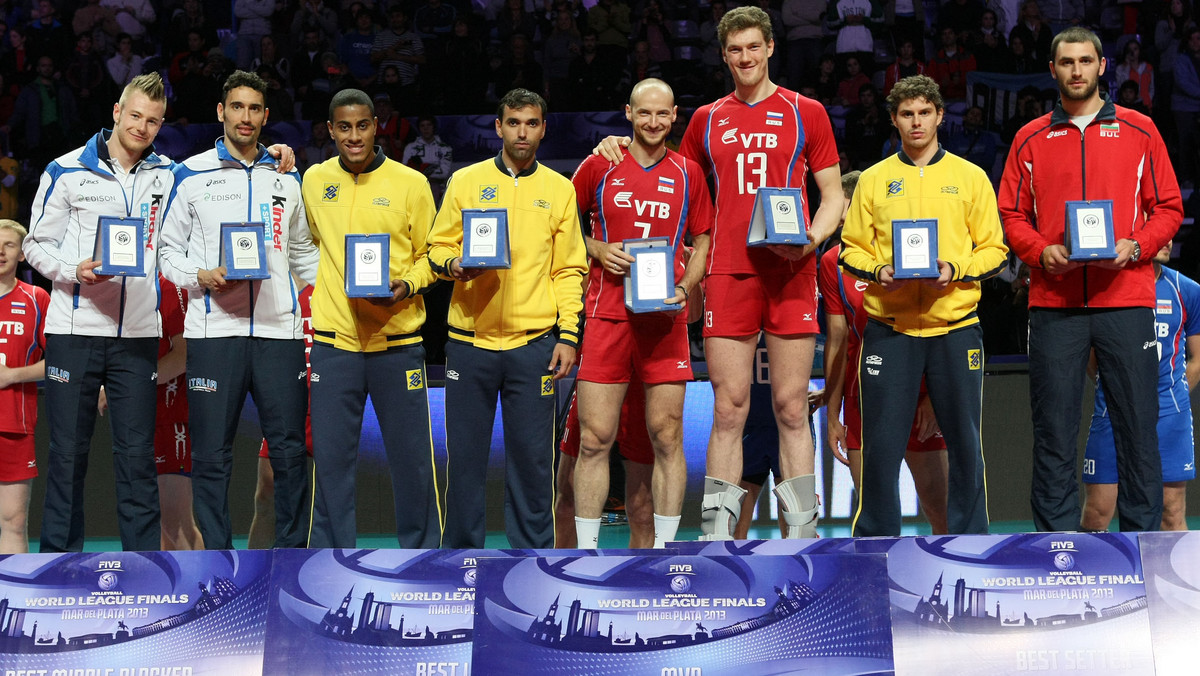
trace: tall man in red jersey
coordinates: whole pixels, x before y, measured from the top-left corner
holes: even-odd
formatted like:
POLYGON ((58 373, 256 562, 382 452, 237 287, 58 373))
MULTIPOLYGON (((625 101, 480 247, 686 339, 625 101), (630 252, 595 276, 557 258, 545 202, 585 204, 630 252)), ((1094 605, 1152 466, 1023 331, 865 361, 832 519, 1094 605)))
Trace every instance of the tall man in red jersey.
POLYGON ((634 373, 646 386, 646 422, 654 452, 653 489, 655 547, 661 547, 676 537, 687 476, 682 444, 682 420, 685 384, 692 377, 685 316, 681 312, 634 314, 624 306, 623 279, 635 259, 622 249, 625 240, 667 236, 673 248, 677 281, 674 297, 666 301, 683 309, 687 294, 701 281, 713 218, 712 204, 703 173, 697 164, 666 148, 665 143, 676 115, 673 92, 665 82, 651 78, 634 85, 625 115, 633 124, 634 140, 619 162, 612 163, 596 154, 585 159, 573 177, 580 214, 590 214, 591 236, 585 238, 591 263, 585 314, 587 318, 583 355, 578 376, 577 403, 580 421, 580 451, 574 475, 577 541, 582 548, 597 547, 601 513, 608 494, 608 455, 619 428, 621 405, 634 373), (685 267, 682 239, 686 231, 692 235, 698 252, 685 267))
POLYGON ((1121 530, 1159 530, 1163 506, 1161 459, 1158 450, 1158 357, 1154 318, 1156 305, 1155 274, 1151 259, 1176 233, 1184 216, 1181 195, 1163 140, 1149 117, 1116 105, 1098 89, 1106 65, 1099 37, 1085 28, 1072 27, 1056 35, 1052 43, 1050 70, 1059 88, 1061 99, 1051 112, 1026 124, 1016 135, 1003 173, 998 203, 1007 240, 1018 257, 1030 267, 1029 372, 1034 439, 1031 502, 1034 524, 1039 531, 1077 530, 1081 517, 1076 471, 1083 382, 1090 349, 1094 348, 1112 421, 1119 478, 1118 508, 1121 530), (1116 259, 1093 262, 1071 261, 1064 240, 1068 200, 1111 200, 1116 259))
MULTIPOLYGON (((748 412, 753 359, 759 331, 764 329, 772 373, 772 400, 780 437, 780 464, 784 479, 775 489, 790 537, 814 537, 817 515, 813 438, 809 427, 807 393, 817 334, 816 247, 837 228, 843 204, 837 151, 828 115, 820 103, 773 84, 768 75, 768 58, 775 52, 770 17, 758 7, 741 7, 724 14, 717 28, 723 59, 733 75, 735 92, 694 112, 680 148, 681 154, 695 161, 716 179, 716 217, 707 269, 704 327, 706 359, 714 392, 714 421, 709 443, 702 513, 702 539, 731 539, 745 493, 739 485, 742 467, 742 434, 748 412), (761 187, 799 187, 802 195, 810 172, 821 194, 820 206, 807 225, 811 245, 747 248, 746 239, 756 191, 761 187)), ((612 161, 617 139, 605 139, 600 150, 612 161)), ((808 204, 801 210, 808 218, 808 204)))

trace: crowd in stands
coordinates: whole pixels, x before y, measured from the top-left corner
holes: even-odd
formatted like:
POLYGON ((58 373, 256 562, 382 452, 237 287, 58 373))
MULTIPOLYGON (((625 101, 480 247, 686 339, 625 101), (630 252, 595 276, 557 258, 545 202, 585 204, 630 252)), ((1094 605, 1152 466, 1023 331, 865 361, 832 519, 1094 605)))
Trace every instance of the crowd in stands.
MULTIPOLYGON (((311 121, 312 136, 298 150, 302 169, 335 154, 323 124, 331 96, 344 87, 368 90, 377 105, 385 154, 424 169, 436 187, 449 174, 449 147, 436 135, 437 115, 490 113, 499 95, 517 86, 544 93, 552 112, 617 110, 626 100, 631 84, 650 76, 667 80, 683 110, 717 98, 733 89, 716 38, 715 24, 734 1, 717 0, 395 0, 0 0, 0 149, 23 168, 3 181, 0 218, 24 218, 43 166, 105 124, 117 91, 136 74, 158 69, 169 80, 168 124, 212 123, 222 81, 236 68, 255 71, 269 83, 271 120, 311 121)), ((830 110, 839 138, 844 171, 869 166, 899 146, 883 99, 898 79, 923 72, 938 81, 950 113, 940 137, 946 147, 987 169, 995 181, 1013 134, 1025 122, 1047 111, 1055 95, 1047 67, 1052 34, 1070 25, 1092 26, 1103 37, 1109 62, 1104 78, 1118 102, 1152 114, 1167 140, 1182 186, 1195 185, 1200 142, 1200 29, 1191 0, 756 0, 775 22, 775 52, 770 61, 772 80, 821 101, 830 110), (1002 116, 967 101, 969 74, 976 72, 1047 76, 1041 86, 1023 89, 1002 116)), ((480 158, 454 157, 460 163, 480 158)))

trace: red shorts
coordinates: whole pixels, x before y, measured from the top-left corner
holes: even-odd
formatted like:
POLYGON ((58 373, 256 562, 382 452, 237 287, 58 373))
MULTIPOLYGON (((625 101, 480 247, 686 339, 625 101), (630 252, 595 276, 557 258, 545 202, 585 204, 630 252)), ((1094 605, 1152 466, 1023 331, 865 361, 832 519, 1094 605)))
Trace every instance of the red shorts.
POLYGON ((686 324, 676 321, 674 316, 640 317, 632 321, 591 318, 586 323, 583 350, 577 380, 607 384, 639 382, 652 384, 691 381, 693 377, 686 324))
POLYGON ((774 335, 786 336, 819 333, 817 315, 818 299, 815 273, 802 272, 790 276, 783 275, 764 277, 752 274, 715 274, 707 276, 704 281, 705 303, 703 336, 708 337, 740 337, 757 335, 761 329, 774 335))
MULTIPOLYGON (((616 442, 620 455, 629 461, 641 464, 654 464, 654 454, 646 426, 645 411, 645 395, 644 386, 638 382, 632 382, 622 404, 619 427, 616 442)), ((578 457, 580 429, 575 396, 571 399, 566 428, 560 446, 562 453, 571 457, 578 457)))
MULTIPOLYGON (((846 430, 846 449, 862 450, 861 431, 862 425, 857 391, 847 391, 844 396, 843 413, 843 418, 846 430)), ((906 445, 906 451, 921 452, 939 451, 946 450, 945 440, 940 432, 923 441, 918 441, 918 427, 915 418, 906 445)))
POLYGON ((157 475, 180 474, 190 476, 192 469, 192 447, 187 422, 159 424, 155 429, 155 439, 154 444, 157 475))
POLYGON ((27 434, 0 432, 0 482, 17 482, 32 479, 38 475, 36 463, 34 434, 27 434))

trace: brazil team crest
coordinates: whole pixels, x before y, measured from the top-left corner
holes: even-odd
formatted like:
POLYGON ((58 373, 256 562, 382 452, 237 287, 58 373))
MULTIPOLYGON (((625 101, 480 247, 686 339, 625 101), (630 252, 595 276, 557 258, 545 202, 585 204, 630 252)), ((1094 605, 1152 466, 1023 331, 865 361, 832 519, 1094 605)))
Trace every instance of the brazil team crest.
POLYGON ((479 187, 479 196, 478 201, 482 203, 496 203, 498 200, 498 185, 485 185, 479 187))
POLYGON ((338 183, 328 183, 324 185, 323 192, 322 201, 327 202, 336 202, 338 199, 338 195, 340 184, 338 183))
POLYGON ((904 183, 902 178, 898 179, 893 179, 888 181, 887 186, 887 198, 902 196, 904 195, 904 183))

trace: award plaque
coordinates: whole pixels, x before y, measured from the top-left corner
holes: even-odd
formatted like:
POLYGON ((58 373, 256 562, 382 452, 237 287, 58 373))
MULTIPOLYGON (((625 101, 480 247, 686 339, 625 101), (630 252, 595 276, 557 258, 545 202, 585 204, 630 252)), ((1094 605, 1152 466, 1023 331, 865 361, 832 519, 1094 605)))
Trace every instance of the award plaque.
POLYGON ((507 269, 511 267, 511 261, 508 234, 507 209, 462 209, 463 235, 463 253, 460 262, 462 268, 507 269))
POLYGON ((228 280, 255 280, 268 279, 270 275, 267 267, 263 225, 259 223, 221 223, 221 264, 226 270, 224 277, 228 280))
POLYGON ((1065 243, 1069 252, 1069 259, 1075 261, 1114 259, 1117 257, 1113 227, 1113 200, 1088 200, 1086 201, 1067 201, 1065 243))
POLYGON ((892 221, 893 267, 893 279, 904 279, 938 278, 939 272, 937 263, 938 251, 938 219, 920 219, 916 220, 898 219, 892 221))
POLYGON ((93 259, 101 261, 101 265, 94 270, 95 274, 103 276, 145 277, 144 262, 144 250, 142 237, 146 222, 143 218, 113 217, 100 216, 98 220, 93 259))
POLYGON ((674 297, 674 249, 666 237, 624 240, 623 250, 634 258, 629 273, 624 279, 625 300, 626 308, 635 313, 655 312, 677 310, 679 306, 663 302, 674 297))
POLYGON ((346 234, 345 239, 345 291, 348 298, 390 297, 392 293, 390 288, 389 267, 390 237, 386 234, 346 234))
POLYGON ((805 227, 804 200, 800 188, 771 188, 761 187, 757 189, 747 239, 747 246, 763 246, 773 244, 804 245, 810 242, 805 227))

